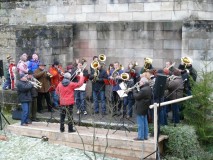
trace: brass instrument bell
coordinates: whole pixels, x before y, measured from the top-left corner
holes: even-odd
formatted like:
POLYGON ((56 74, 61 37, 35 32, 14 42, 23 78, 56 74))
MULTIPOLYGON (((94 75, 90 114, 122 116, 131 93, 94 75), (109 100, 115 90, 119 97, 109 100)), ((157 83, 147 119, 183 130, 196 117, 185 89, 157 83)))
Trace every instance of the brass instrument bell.
POLYGON ((105 62, 106 60, 106 56, 104 54, 100 54, 98 57, 98 60, 102 62, 105 62))
POLYGON ((129 74, 127 73, 122 73, 120 76, 122 80, 127 81, 125 80, 129 80, 129 74))

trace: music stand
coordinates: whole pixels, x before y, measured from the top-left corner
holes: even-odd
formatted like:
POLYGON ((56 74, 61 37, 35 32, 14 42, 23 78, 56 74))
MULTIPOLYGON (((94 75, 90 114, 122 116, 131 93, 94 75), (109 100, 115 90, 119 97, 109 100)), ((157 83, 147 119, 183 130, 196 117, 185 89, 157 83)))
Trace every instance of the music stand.
POLYGON ((158 127, 157 142, 156 141, 157 146, 156 150, 152 153, 148 155, 143 159, 145 159, 152 155, 152 154, 157 153, 156 155, 156 159, 158 159, 160 154, 159 152, 158 141, 159 143, 160 127, 160 120, 159 122, 160 116, 159 112, 161 101, 162 97, 163 98, 165 90, 167 78, 168 77, 162 74, 157 74, 157 75, 153 89, 154 95, 155 96, 157 97, 159 106, 158 106, 157 110, 158 120, 157 118, 158 127))

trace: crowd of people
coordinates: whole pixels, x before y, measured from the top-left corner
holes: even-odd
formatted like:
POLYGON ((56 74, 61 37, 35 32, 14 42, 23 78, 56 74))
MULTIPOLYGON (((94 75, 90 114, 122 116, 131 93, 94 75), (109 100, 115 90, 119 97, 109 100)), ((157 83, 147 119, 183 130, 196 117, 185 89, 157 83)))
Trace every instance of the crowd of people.
MULTIPOLYGON (((144 58, 144 64, 139 73, 137 73, 135 69, 138 64, 134 61, 129 63, 126 68, 116 61, 107 68, 105 64, 106 59, 105 55, 94 56, 93 61, 90 66, 90 72, 86 69, 87 61, 84 59, 80 60, 76 58, 75 62, 71 63, 64 70, 58 61, 54 61, 52 65, 48 68, 46 68, 46 64, 39 60, 38 54, 34 53, 31 60, 28 61, 28 55, 25 53, 21 55, 19 62, 16 65, 14 60, 9 55, 7 58, 8 62, 5 67, 7 71, 6 80, 3 86, 4 90, 8 89, 17 90, 22 109, 21 125, 25 126, 37 120, 36 114, 37 112, 42 113, 44 108, 42 105, 42 99, 45 98, 47 105, 48 111, 51 112, 53 108, 60 108, 60 131, 65 132, 65 118, 68 114, 68 132, 75 132, 73 125, 73 118, 72 118, 74 104, 77 108, 77 114, 82 114, 87 115, 86 96, 86 86, 89 80, 92 82, 92 94, 94 114, 99 114, 100 111, 103 116, 111 113, 112 116, 118 116, 122 115, 129 119, 133 116, 133 112, 135 110, 138 127, 138 137, 134 140, 144 140, 148 139, 148 122, 153 121, 153 111, 149 109, 149 106, 155 102, 161 102, 180 98, 186 95, 191 95, 191 90, 192 84, 190 83, 191 79, 196 81, 197 75, 196 71, 192 66, 192 60, 188 57, 181 58, 181 64, 176 68, 174 63, 167 61, 164 68, 158 70, 152 66, 152 58, 144 58), (165 85, 165 91, 163 96, 159 98, 155 93, 156 88, 157 88, 155 83, 157 78, 162 75, 167 77, 165 85), (106 86, 110 86, 111 88, 110 102, 112 107, 106 106, 106 86), (98 106, 100 102, 101 107, 98 106)), ((170 106, 165 106, 160 108, 160 125, 167 125, 167 113, 171 110, 173 114, 173 123, 180 123, 180 109, 181 107, 179 103, 175 103, 170 106)))

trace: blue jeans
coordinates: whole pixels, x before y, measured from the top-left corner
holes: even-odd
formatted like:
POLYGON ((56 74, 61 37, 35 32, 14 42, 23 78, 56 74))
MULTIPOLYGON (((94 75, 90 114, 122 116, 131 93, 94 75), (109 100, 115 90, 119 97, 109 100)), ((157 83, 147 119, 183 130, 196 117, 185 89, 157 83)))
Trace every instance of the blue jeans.
POLYGON ((106 112, 106 108, 105 95, 105 91, 95 91, 91 92, 93 93, 93 98, 94 108, 95 112, 99 112, 99 98, 100 96, 101 104, 102 113, 104 113, 106 112))
MULTIPOLYGON (((179 123, 180 121, 180 116, 179 111, 180 105, 177 103, 176 103, 172 104, 173 120, 173 123, 179 123)), ((196 118, 196 117, 195 116, 195 118, 196 118)))
POLYGON ((76 105, 78 110, 82 111, 86 111, 86 98, 85 100, 86 96, 86 91, 75 90, 75 103, 76 105))
POLYGON ((127 97, 124 97, 123 100, 123 113, 125 116, 126 112, 126 106, 128 105, 127 115, 131 117, 132 117, 133 107, 133 106, 135 102, 134 98, 133 97, 133 93, 131 92, 129 92, 127 97))
POLYGON ((25 103, 21 103, 22 111, 21 121, 21 125, 26 124, 29 122, 29 102, 23 102, 25 103))
POLYGON ((53 105, 54 107, 58 107, 59 105, 59 97, 56 93, 56 91, 51 91, 51 96, 53 100, 53 105))
POLYGON ((145 115, 137 115, 137 119, 138 131, 138 139, 143 139, 141 140, 148 139, 148 134, 149 130, 148 125, 147 115, 143 116, 145 115))
POLYGON ((6 81, 4 83, 2 88, 4 89, 2 90, 11 89, 11 79, 10 78, 6 78, 6 81))
POLYGON ((167 106, 162 106, 161 108, 160 106, 159 115, 159 121, 160 125, 168 125, 167 120, 167 106))

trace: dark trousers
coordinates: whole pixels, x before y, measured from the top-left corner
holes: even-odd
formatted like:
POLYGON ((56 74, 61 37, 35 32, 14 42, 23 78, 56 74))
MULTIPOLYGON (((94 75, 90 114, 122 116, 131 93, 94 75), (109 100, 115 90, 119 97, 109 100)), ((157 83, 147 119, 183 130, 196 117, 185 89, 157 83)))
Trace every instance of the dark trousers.
POLYGON ((50 96, 49 92, 44 93, 38 92, 37 102, 38 106, 37 104, 37 110, 39 113, 42 109, 43 111, 42 101, 44 95, 48 108, 48 111, 51 111, 52 107, 51 103, 50 96))
POLYGON ((60 131, 64 131, 64 127, 66 114, 67 114, 68 120, 68 131, 72 131, 73 129, 73 105, 68 105, 70 106, 61 106, 60 111, 60 131))
POLYGON ((30 105, 30 118, 32 119, 36 119, 37 105, 37 97, 33 97, 32 100, 31 104, 30 105))
POLYGON ((115 91, 113 91, 112 94, 112 100, 113 108, 113 112, 119 111, 120 113, 122 102, 121 104, 121 100, 117 92, 115 91))

